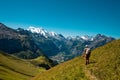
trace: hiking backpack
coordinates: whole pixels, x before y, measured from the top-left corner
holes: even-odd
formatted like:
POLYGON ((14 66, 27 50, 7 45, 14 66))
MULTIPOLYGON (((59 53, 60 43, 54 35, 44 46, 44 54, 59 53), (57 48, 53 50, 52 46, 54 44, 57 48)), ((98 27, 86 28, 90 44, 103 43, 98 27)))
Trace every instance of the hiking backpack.
POLYGON ((86 54, 90 54, 91 53, 91 49, 90 48, 86 48, 85 53, 86 54))

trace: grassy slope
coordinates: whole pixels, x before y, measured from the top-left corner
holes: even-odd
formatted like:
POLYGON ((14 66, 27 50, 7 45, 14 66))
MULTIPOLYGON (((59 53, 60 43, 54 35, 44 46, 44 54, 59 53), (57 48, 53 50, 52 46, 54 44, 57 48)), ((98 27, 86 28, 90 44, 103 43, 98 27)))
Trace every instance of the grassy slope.
POLYGON ((85 63, 82 57, 78 57, 74 59, 61 64, 49 70, 44 72, 44 73, 38 75, 31 80, 120 80, 120 72, 119 74, 120 70, 120 40, 118 40, 111 42, 104 46, 98 48, 93 51, 92 51, 90 60, 90 64, 86 66, 84 65, 85 63))
POLYGON ((34 66, 28 62, 17 58, 9 55, 7 54, 3 54, 5 53, 0 52, 0 79, 5 80, 28 80, 32 77, 39 73, 39 70, 34 66))
POLYGON ((83 68, 83 66, 85 66, 83 63, 82 57, 80 61, 80 57, 78 57, 74 59, 66 62, 65 63, 61 63, 61 64, 56 66, 49 70, 44 72, 44 73, 38 75, 34 78, 31 80, 90 80, 88 79, 87 78, 84 73, 83 68))
MULTIPOLYGON (((41 64, 47 65, 51 68, 52 67, 52 63, 49 59, 44 56, 41 56, 34 59, 31 59, 30 62, 36 66, 43 65, 41 64)), ((43 66, 43 68, 44 68, 44 67, 43 66)))
POLYGON ((100 47, 94 50, 91 55, 91 64, 87 67, 91 73, 92 73, 98 78, 100 79, 98 80, 120 80, 120 40, 114 40, 116 41, 112 41, 112 42, 107 44, 107 45, 100 47))

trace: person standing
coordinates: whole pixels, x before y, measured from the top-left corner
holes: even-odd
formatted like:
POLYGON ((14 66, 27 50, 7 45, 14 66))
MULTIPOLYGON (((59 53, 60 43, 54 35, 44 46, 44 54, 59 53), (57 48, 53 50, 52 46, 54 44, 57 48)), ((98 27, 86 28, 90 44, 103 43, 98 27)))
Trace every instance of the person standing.
POLYGON ((86 45, 83 52, 83 57, 85 57, 86 63, 85 62, 86 65, 89 64, 89 60, 91 52, 91 49, 87 46, 89 45, 86 45))

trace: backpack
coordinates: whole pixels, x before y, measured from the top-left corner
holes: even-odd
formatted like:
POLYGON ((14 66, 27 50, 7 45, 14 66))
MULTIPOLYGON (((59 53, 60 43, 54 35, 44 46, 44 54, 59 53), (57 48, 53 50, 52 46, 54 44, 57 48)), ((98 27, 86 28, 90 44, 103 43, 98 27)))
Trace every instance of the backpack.
POLYGON ((90 48, 86 48, 85 51, 85 53, 86 55, 91 53, 91 49, 90 48))

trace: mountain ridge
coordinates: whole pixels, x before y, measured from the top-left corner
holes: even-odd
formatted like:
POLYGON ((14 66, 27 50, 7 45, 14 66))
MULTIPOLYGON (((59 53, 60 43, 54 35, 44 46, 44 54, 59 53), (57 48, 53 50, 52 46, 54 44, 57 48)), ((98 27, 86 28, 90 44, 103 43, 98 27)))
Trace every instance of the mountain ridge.
MULTIPOLYGON (((67 39, 67 37, 65 37, 61 34, 58 34, 54 32, 53 31, 49 32, 44 29, 40 27, 36 27, 30 26, 30 28, 29 26, 27 30, 33 33, 41 34, 42 35, 46 38, 51 37, 55 37, 60 35, 67 39)), ((84 40, 91 40, 91 42, 93 37, 92 36, 84 35, 82 36, 76 36, 74 37, 70 36, 72 40, 73 39, 78 37, 84 40)))
POLYGON ((1 23, 0 26, 0 38, 1 36, 0 41, 0 50, 10 54, 13 54, 21 58, 33 58, 44 54, 42 52, 40 49, 31 38, 30 36, 26 34, 22 34, 18 32, 18 31, 8 27, 1 23))

